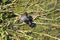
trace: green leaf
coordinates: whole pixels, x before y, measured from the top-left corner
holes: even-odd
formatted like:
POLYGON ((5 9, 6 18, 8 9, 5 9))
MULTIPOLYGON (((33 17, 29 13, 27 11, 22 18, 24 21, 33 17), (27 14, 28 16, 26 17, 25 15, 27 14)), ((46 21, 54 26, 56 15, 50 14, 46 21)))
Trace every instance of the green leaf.
POLYGON ((2 0, 3 3, 7 2, 9 0, 2 0))
POLYGON ((27 35, 26 40, 31 40, 32 38, 28 36, 27 35))

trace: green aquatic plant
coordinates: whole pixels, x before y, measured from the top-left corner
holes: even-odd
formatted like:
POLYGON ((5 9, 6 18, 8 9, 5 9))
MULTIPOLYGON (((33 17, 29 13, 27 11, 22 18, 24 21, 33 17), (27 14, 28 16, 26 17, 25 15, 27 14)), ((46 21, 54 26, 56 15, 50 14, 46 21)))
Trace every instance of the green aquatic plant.
POLYGON ((4 2, 0 2, 3 4, 0 4, 0 35, 2 38, 2 40, 10 40, 8 39, 13 40, 60 40, 60 0, 12 0, 10 3, 4 4, 9 1, 7 0, 1 0, 4 2), (32 28, 20 20, 20 17, 22 13, 25 13, 23 12, 27 12, 29 16, 30 14, 33 18, 34 23, 36 23, 36 27, 32 28), (16 15, 18 16, 13 16, 16 15))

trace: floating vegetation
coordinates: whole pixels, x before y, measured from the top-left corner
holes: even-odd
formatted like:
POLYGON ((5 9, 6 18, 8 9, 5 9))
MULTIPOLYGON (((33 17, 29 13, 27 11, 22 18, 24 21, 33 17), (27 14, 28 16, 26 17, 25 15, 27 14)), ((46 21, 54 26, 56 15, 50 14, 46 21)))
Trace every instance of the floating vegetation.
POLYGON ((0 40, 60 40, 60 0, 0 0, 0 40), (29 16, 30 14, 33 18, 34 23, 36 23, 36 27, 32 28, 20 20, 20 17, 22 13, 25 13, 23 12, 27 12, 29 16))

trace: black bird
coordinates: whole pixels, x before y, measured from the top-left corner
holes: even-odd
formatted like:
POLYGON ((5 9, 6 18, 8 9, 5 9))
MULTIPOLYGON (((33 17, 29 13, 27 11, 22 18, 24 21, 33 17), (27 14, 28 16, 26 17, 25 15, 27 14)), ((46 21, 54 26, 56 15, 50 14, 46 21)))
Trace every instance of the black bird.
POLYGON ((33 19, 32 16, 28 16, 28 14, 29 13, 25 12, 21 15, 21 20, 27 24, 31 27, 35 27, 36 25, 37 24, 33 23, 33 19))

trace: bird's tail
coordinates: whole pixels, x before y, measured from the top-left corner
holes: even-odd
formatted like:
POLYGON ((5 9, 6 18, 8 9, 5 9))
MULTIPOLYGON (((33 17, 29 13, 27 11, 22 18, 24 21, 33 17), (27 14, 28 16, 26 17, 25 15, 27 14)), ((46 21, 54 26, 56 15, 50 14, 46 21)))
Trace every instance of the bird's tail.
POLYGON ((36 26, 36 24, 32 22, 29 22, 29 26, 32 27, 32 28, 36 26))

